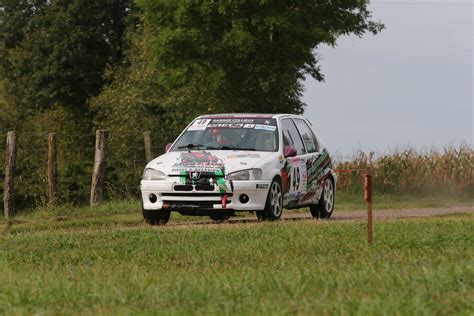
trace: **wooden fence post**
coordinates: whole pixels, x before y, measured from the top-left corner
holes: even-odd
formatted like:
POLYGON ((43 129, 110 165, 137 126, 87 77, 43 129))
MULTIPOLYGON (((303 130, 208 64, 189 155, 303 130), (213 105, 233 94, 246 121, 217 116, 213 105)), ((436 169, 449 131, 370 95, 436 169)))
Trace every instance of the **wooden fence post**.
POLYGON ((106 142, 108 131, 106 130, 97 130, 96 133, 95 156, 94 163, 92 178, 90 200, 90 204, 92 207, 96 206, 101 203, 103 198, 102 194, 103 188, 103 184, 105 175, 106 159, 106 142))
POLYGON ((368 173, 365 174, 364 189, 364 198, 367 204, 367 211, 368 209, 367 218, 367 222, 368 242, 370 244, 372 244, 373 240, 373 236, 372 207, 372 176, 368 173))
POLYGON ((147 162, 151 161, 153 158, 152 150, 151 133, 150 131, 144 131, 143 134, 144 139, 145 153, 147 162))
POLYGON ((17 135, 15 131, 9 131, 7 134, 5 155, 4 184, 3 192, 4 210, 4 215, 7 220, 14 215, 14 201, 13 197, 14 189, 14 175, 16 162, 17 146, 17 135))
POLYGON ((52 206, 56 205, 59 198, 58 192, 57 171, 57 138, 56 133, 49 133, 48 136, 48 205, 52 206))

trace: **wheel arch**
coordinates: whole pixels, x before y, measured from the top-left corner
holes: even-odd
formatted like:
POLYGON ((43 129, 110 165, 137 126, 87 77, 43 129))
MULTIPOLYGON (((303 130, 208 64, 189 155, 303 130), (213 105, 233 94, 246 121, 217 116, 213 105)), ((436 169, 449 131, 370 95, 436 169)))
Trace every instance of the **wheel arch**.
POLYGON ((330 168, 328 175, 333 181, 334 189, 334 194, 336 193, 337 183, 337 174, 331 169, 330 168))
POLYGON ((269 180, 273 181, 276 178, 278 178, 281 184, 282 179, 281 172, 281 170, 277 169, 273 169, 270 173, 270 175, 269 180))

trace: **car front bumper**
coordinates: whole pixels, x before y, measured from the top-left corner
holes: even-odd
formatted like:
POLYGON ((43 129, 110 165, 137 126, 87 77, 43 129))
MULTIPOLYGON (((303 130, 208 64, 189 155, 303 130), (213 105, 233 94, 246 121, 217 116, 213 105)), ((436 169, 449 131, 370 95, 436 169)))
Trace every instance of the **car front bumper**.
POLYGON ((264 209, 271 180, 225 181, 225 191, 215 185, 213 191, 196 191, 194 187, 192 191, 176 191, 174 187, 180 185, 179 181, 159 180, 141 180, 141 188, 143 207, 146 210, 152 210, 167 209, 179 211, 180 210, 217 210, 250 211, 256 211, 264 209), (249 196, 246 203, 243 195, 249 196), (222 200, 225 195, 225 201, 222 200))

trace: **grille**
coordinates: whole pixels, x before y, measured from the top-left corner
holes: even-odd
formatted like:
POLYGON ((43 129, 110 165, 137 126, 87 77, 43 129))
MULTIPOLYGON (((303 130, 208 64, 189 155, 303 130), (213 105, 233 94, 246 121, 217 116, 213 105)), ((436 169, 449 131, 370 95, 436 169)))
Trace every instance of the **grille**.
POLYGON ((195 190, 198 191, 214 191, 214 185, 198 184, 196 185, 195 186, 195 190))
POLYGON ((193 187, 196 191, 213 191, 215 190, 215 186, 212 184, 197 184, 193 185, 191 184, 188 184, 184 185, 175 185, 174 187, 174 191, 184 191, 186 192, 193 191, 193 187))
POLYGON ((193 186, 191 185, 175 185, 174 188, 175 191, 191 191, 193 190, 193 186))

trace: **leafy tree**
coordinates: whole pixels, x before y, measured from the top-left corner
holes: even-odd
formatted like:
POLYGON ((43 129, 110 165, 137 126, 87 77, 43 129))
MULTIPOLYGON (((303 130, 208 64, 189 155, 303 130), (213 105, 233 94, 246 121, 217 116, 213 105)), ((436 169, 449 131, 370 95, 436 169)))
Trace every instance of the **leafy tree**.
POLYGON ((102 75, 107 66, 115 64, 121 60, 122 46, 122 39, 131 0, 104 0, 100 1, 78 0, 0 0, 0 70, 2 77, 6 79, 7 92, 18 106, 31 111, 39 111, 50 108, 56 103, 83 114, 87 112, 86 103, 89 98, 98 94, 104 83, 102 75))
POLYGON ((92 125, 92 115, 89 108, 89 99, 98 94, 107 82, 103 75, 106 70, 111 71, 120 64, 124 48, 123 35, 127 24, 135 22, 129 19, 129 13, 134 11, 133 0, 0 0, 0 77, 5 98, 4 102, 0 101, 0 131, 13 128, 19 132, 20 145, 17 164, 18 179, 25 179, 24 183, 18 183, 17 192, 24 204, 29 204, 39 196, 43 197, 46 190, 44 161, 47 148, 47 132, 58 132, 58 153, 60 189, 65 200, 79 200, 87 195, 87 187, 90 182, 91 163, 93 162, 94 136, 91 132, 92 125))
POLYGON ((366 0, 302 0, 284 1, 274 0, 246 1, 238 0, 220 1, 210 0, 196 1, 138 0, 145 13, 145 17, 154 31, 153 48, 155 56, 155 66, 160 75, 160 82, 169 93, 182 89, 188 90, 193 87, 192 93, 195 97, 190 105, 205 108, 204 104, 209 104, 209 111, 302 112, 305 106, 300 99, 303 89, 302 82, 306 75, 310 75, 319 80, 323 80, 315 49, 322 43, 334 46, 338 37, 342 35, 353 34, 360 36, 367 32, 376 33, 383 28, 382 24, 372 21, 366 0))
MULTIPOLYGON (((0 81, 0 133, 4 133, 5 132, 10 128, 9 123, 11 119, 11 113, 15 111, 11 107, 6 100, 5 95, 4 83, 1 79, 0 81)), ((1 137, 4 134, 0 134, 1 137)))
POLYGON ((182 128, 187 124, 189 119, 199 114, 197 109, 187 106, 180 98, 188 101, 186 93, 180 96, 174 94, 166 95, 159 80, 159 73, 153 65, 153 55, 150 45, 153 34, 146 23, 140 22, 129 26, 126 35, 126 44, 128 48, 124 53, 123 63, 105 75, 110 82, 97 97, 92 98, 90 102, 91 109, 94 113, 94 123, 97 128, 106 128, 110 131, 108 161, 109 171, 107 180, 112 187, 115 183, 135 189, 142 173, 145 162, 142 131, 152 131, 154 155, 162 154, 165 144, 173 140, 182 128))

